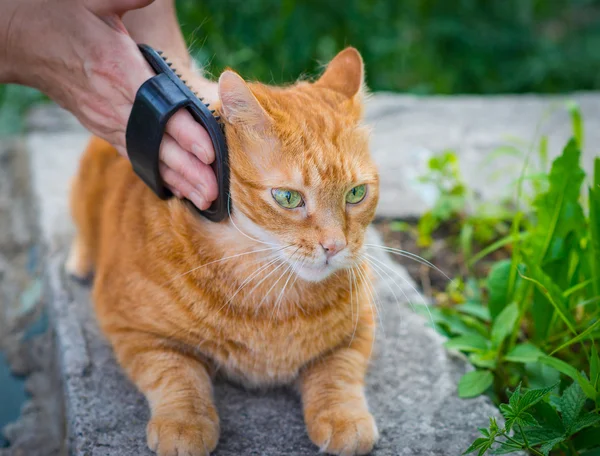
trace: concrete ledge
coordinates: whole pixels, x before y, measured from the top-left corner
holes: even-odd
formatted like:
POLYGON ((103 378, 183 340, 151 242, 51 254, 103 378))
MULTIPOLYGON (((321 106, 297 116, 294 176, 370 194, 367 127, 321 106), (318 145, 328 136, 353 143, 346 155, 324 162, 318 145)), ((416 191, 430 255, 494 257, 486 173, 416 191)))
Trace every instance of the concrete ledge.
MULTIPOLYGON (((373 456, 460 455, 477 435, 477 427, 485 426, 489 416, 498 413, 484 397, 463 401, 457 397, 456 384, 468 367, 462 358, 448 354, 442 346, 440 336, 424 326, 426 322, 404 303, 395 298, 406 293, 406 301, 420 303, 421 299, 412 288, 412 282, 405 272, 385 255, 372 252, 393 271, 376 285, 381 324, 368 380, 368 400, 382 434, 373 456)), ((64 277, 62 270, 63 255, 58 254, 51 259, 47 276, 51 297, 51 311, 57 336, 59 361, 62 366, 71 452, 75 455, 113 455, 128 456, 151 455, 145 444, 145 428, 149 415, 145 399, 124 376, 114 359, 110 348, 96 326, 89 297, 89 290, 64 277)), ((291 390, 283 389, 261 392, 249 392, 218 379, 215 386, 216 403, 221 417, 222 434, 215 456, 262 455, 317 455, 318 451, 308 438, 303 421, 299 397, 291 390)), ((378 242, 377 234, 370 232, 371 242, 378 242)))

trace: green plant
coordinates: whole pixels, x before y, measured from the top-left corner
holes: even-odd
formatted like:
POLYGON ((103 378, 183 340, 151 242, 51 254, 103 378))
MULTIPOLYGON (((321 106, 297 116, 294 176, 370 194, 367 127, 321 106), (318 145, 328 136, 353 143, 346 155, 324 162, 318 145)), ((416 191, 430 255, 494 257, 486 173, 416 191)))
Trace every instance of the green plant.
MULTIPOLYGON (((430 309, 437 327, 449 337, 446 347, 463 352, 477 369, 466 374, 459 383, 459 396, 466 398, 488 393, 499 405, 508 399, 506 391, 522 383, 533 390, 548 388, 559 382, 572 381, 574 385, 562 393, 580 391, 594 405, 589 412, 597 418, 584 418, 593 431, 600 433, 597 416, 600 405, 599 362, 594 342, 600 338, 600 159, 596 159, 593 174, 589 179, 589 188, 582 192, 586 175, 580 166, 580 149, 583 139, 583 126, 579 111, 571 106, 575 136, 553 162, 550 170, 532 190, 531 206, 518 204, 509 234, 491 244, 470 258, 471 266, 497 249, 510 247, 510 258, 495 262, 483 280, 475 276, 453 282, 446 292, 461 304, 440 306, 430 309)), ((507 405, 499 406, 508 423, 503 429, 488 429, 481 439, 488 438, 493 434, 505 438, 504 450, 524 448, 535 454, 547 454, 552 448, 550 436, 545 441, 527 438, 542 428, 549 432, 546 421, 534 414, 534 421, 522 423, 518 433, 511 437, 510 410, 515 410, 513 395, 507 405)), ((563 422, 563 432, 554 436, 555 444, 564 451, 560 454, 576 455, 582 447, 580 429, 566 421, 568 417, 556 401, 550 404, 563 422)), ((479 439, 477 450, 490 448, 479 439)))
MULTIPOLYGON (((600 447, 600 436, 591 428, 600 422, 600 416, 597 410, 592 410, 591 402, 577 382, 573 382, 570 386, 566 387, 560 396, 551 394, 558 392, 558 384, 544 388, 534 389, 522 392, 520 383, 510 396, 508 403, 499 405, 505 421, 504 427, 500 428, 495 418, 491 417, 489 428, 479 428, 482 437, 476 439, 463 454, 476 453, 481 456, 490 451, 494 454, 507 454, 522 450, 528 450, 531 454, 548 456, 553 449, 560 449, 569 454, 577 454, 581 451, 588 450, 597 451, 600 447)), ((598 354, 595 350, 596 367, 598 362, 598 354)))
MULTIPOLYGON (((482 203, 465 184, 460 171, 457 154, 453 151, 448 150, 429 159, 427 173, 420 177, 420 181, 434 187, 438 193, 438 197, 432 208, 424 213, 419 220, 417 228, 417 244, 421 247, 427 248, 432 245, 434 232, 444 225, 449 231, 449 240, 454 240, 459 246, 465 258, 470 258, 474 250, 474 245, 487 245, 508 233, 513 211, 505 204, 498 204, 482 203)), ((396 227, 402 229, 401 225, 393 225, 392 228, 396 227)))

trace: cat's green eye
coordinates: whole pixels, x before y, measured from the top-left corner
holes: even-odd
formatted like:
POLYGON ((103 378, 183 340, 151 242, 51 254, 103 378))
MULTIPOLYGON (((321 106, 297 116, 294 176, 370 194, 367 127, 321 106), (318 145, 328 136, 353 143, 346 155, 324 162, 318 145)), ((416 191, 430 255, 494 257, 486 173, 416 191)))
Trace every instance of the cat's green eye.
POLYGON ((362 201, 366 194, 366 185, 362 184, 364 185, 359 185, 351 189, 346 195, 346 202, 352 204, 356 204, 362 201))
POLYGON ((287 189, 273 189, 271 192, 273 197, 277 202, 281 206, 288 209, 293 209, 302 206, 304 202, 300 193, 296 191, 287 189))

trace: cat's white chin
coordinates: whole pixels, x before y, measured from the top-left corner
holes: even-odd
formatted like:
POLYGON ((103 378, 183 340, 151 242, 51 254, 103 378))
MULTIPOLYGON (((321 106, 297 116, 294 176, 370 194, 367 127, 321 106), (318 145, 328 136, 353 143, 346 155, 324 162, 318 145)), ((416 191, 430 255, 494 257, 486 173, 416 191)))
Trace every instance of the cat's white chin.
POLYGON ((296 274, 302 279, 309 282, 319 282, 325 279, 331 275, 337 268, 330 264, 325 263, 321 266, 303 266, 296 271, 296 274))

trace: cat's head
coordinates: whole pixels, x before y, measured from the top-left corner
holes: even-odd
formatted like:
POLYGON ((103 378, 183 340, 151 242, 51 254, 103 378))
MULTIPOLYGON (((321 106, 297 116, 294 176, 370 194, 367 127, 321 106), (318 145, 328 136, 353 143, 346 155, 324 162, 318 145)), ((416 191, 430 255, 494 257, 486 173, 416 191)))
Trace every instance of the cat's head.
POLYGON ((258 84, 249 84, 232 71, 225 71, 219 79, 220 111, 226 123, 226 132, 230 156, 232 209, 235 222, 244 233, 261 241, 282 248, 276 253, 296 269, 298 276, 309 281, 321 281, 338 269, 350 267, 360 261, 366 228, 373 218, 378 199, 379 183, 378 172, 370 155, 368 143, 369 131, 362 124, 364 64, 357 50, 348 48, 337 55, 328 65, 323 75, 315 83, 301 82, 289 87, 274 87, 258 84))

